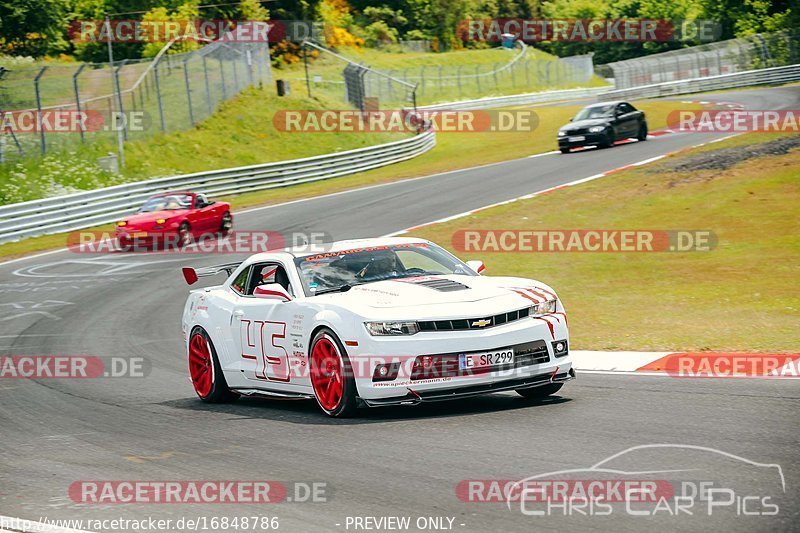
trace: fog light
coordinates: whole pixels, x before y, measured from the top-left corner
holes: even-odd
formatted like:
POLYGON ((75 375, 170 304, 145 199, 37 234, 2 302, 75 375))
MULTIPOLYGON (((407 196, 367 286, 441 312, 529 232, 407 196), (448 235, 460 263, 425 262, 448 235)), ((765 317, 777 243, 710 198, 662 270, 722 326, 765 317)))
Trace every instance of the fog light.
POLYGON ((565 357, 568 353, 568 340, 556 340, 551 343, 555 357, 565 357))
POLYGON ((380 364, 376 366, 372 380, 373 382, 390 381, 396 379, 399 372, 400 365, 399 361, 394 363, 384 364, 380 364))

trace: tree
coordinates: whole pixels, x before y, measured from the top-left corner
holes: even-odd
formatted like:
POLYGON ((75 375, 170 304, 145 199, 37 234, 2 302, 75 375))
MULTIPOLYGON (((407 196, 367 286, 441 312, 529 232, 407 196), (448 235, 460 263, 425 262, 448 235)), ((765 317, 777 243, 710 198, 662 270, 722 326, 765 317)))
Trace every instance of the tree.
POLYGON ((0 52, 9 55, 28 55, 36 57, 51 53, 58 53, 68 49, 69 45, 65 38, 69 8, 68 0, 0 0, 0 52))

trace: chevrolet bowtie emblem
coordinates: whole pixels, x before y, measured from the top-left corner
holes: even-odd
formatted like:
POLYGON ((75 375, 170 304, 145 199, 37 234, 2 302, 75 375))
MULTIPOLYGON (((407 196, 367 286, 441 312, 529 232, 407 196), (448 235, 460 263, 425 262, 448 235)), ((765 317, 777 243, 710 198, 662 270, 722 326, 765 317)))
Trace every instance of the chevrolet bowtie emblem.
POLYGON ((473 328, 474 327, 484 327, 491 324, 491 320, 487 319, 480 319, 482 320, 477 320, 472 323, 473 328))

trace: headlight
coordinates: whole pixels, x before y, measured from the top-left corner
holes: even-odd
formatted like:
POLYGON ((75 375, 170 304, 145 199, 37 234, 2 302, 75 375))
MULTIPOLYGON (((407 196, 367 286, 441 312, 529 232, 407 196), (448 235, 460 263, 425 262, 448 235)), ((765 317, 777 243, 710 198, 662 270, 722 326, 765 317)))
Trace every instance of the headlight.
POLYGON ((127 225, 127 222, 125 221, 119 221, 115 224, 119 227, 123 227, 127 225))
POLYGON ((558 137, 565 136, 568 134, 565 131, 561 130, 558 131, 558 137))
POLYGON ((160 219, 155 220, 156 224, 164 224, 166 221, 166 219, 160 218, 160 219))
POLYGON ((365 322, 365 325, 370 334, 374 336, 387 336, 408 335, 412 335, 418 332, 419 328, 416 322, 406 321, 401 322, 365 322))
POLYGON ((555 312, 557 308, 557 300, 549 300, 535 305, 531 307, 529 312, 530 316, 538 316, 555 312))
POLYGON ((593 133, 597 133, 601 132, 606 129, 606 126, 604 125, 600 125, 602 126, 594 126, 589 128, 589 132, 593 133))

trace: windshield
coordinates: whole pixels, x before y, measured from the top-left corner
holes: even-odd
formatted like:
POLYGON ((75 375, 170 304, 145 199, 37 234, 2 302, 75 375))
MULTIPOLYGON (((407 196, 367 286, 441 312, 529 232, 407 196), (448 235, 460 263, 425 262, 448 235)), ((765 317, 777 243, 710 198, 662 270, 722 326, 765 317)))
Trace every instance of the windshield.
POLYGON ((191 207, 192 199, 190 195, 171 195, 167 196, 159 196, 148 199, 143 206, 139 209, 138 213, 154 212, 158 211, 187 209, 191 207))
POLYGON ((453 274, 474 276, 478 275, 465 264, 438 246, 425 243, 410 243, 397 245, 360 248, 338 252, 332 252, 297 258, 295 261, 307 295, 313 295, 381 280, 404 278, 415 276, 453 274))
POLYGON ((587 107, 582 110, 575 116, 574 120, 578 121, 582 120, 607 117, 613 115, 614 105, 593 106, 587 107))

